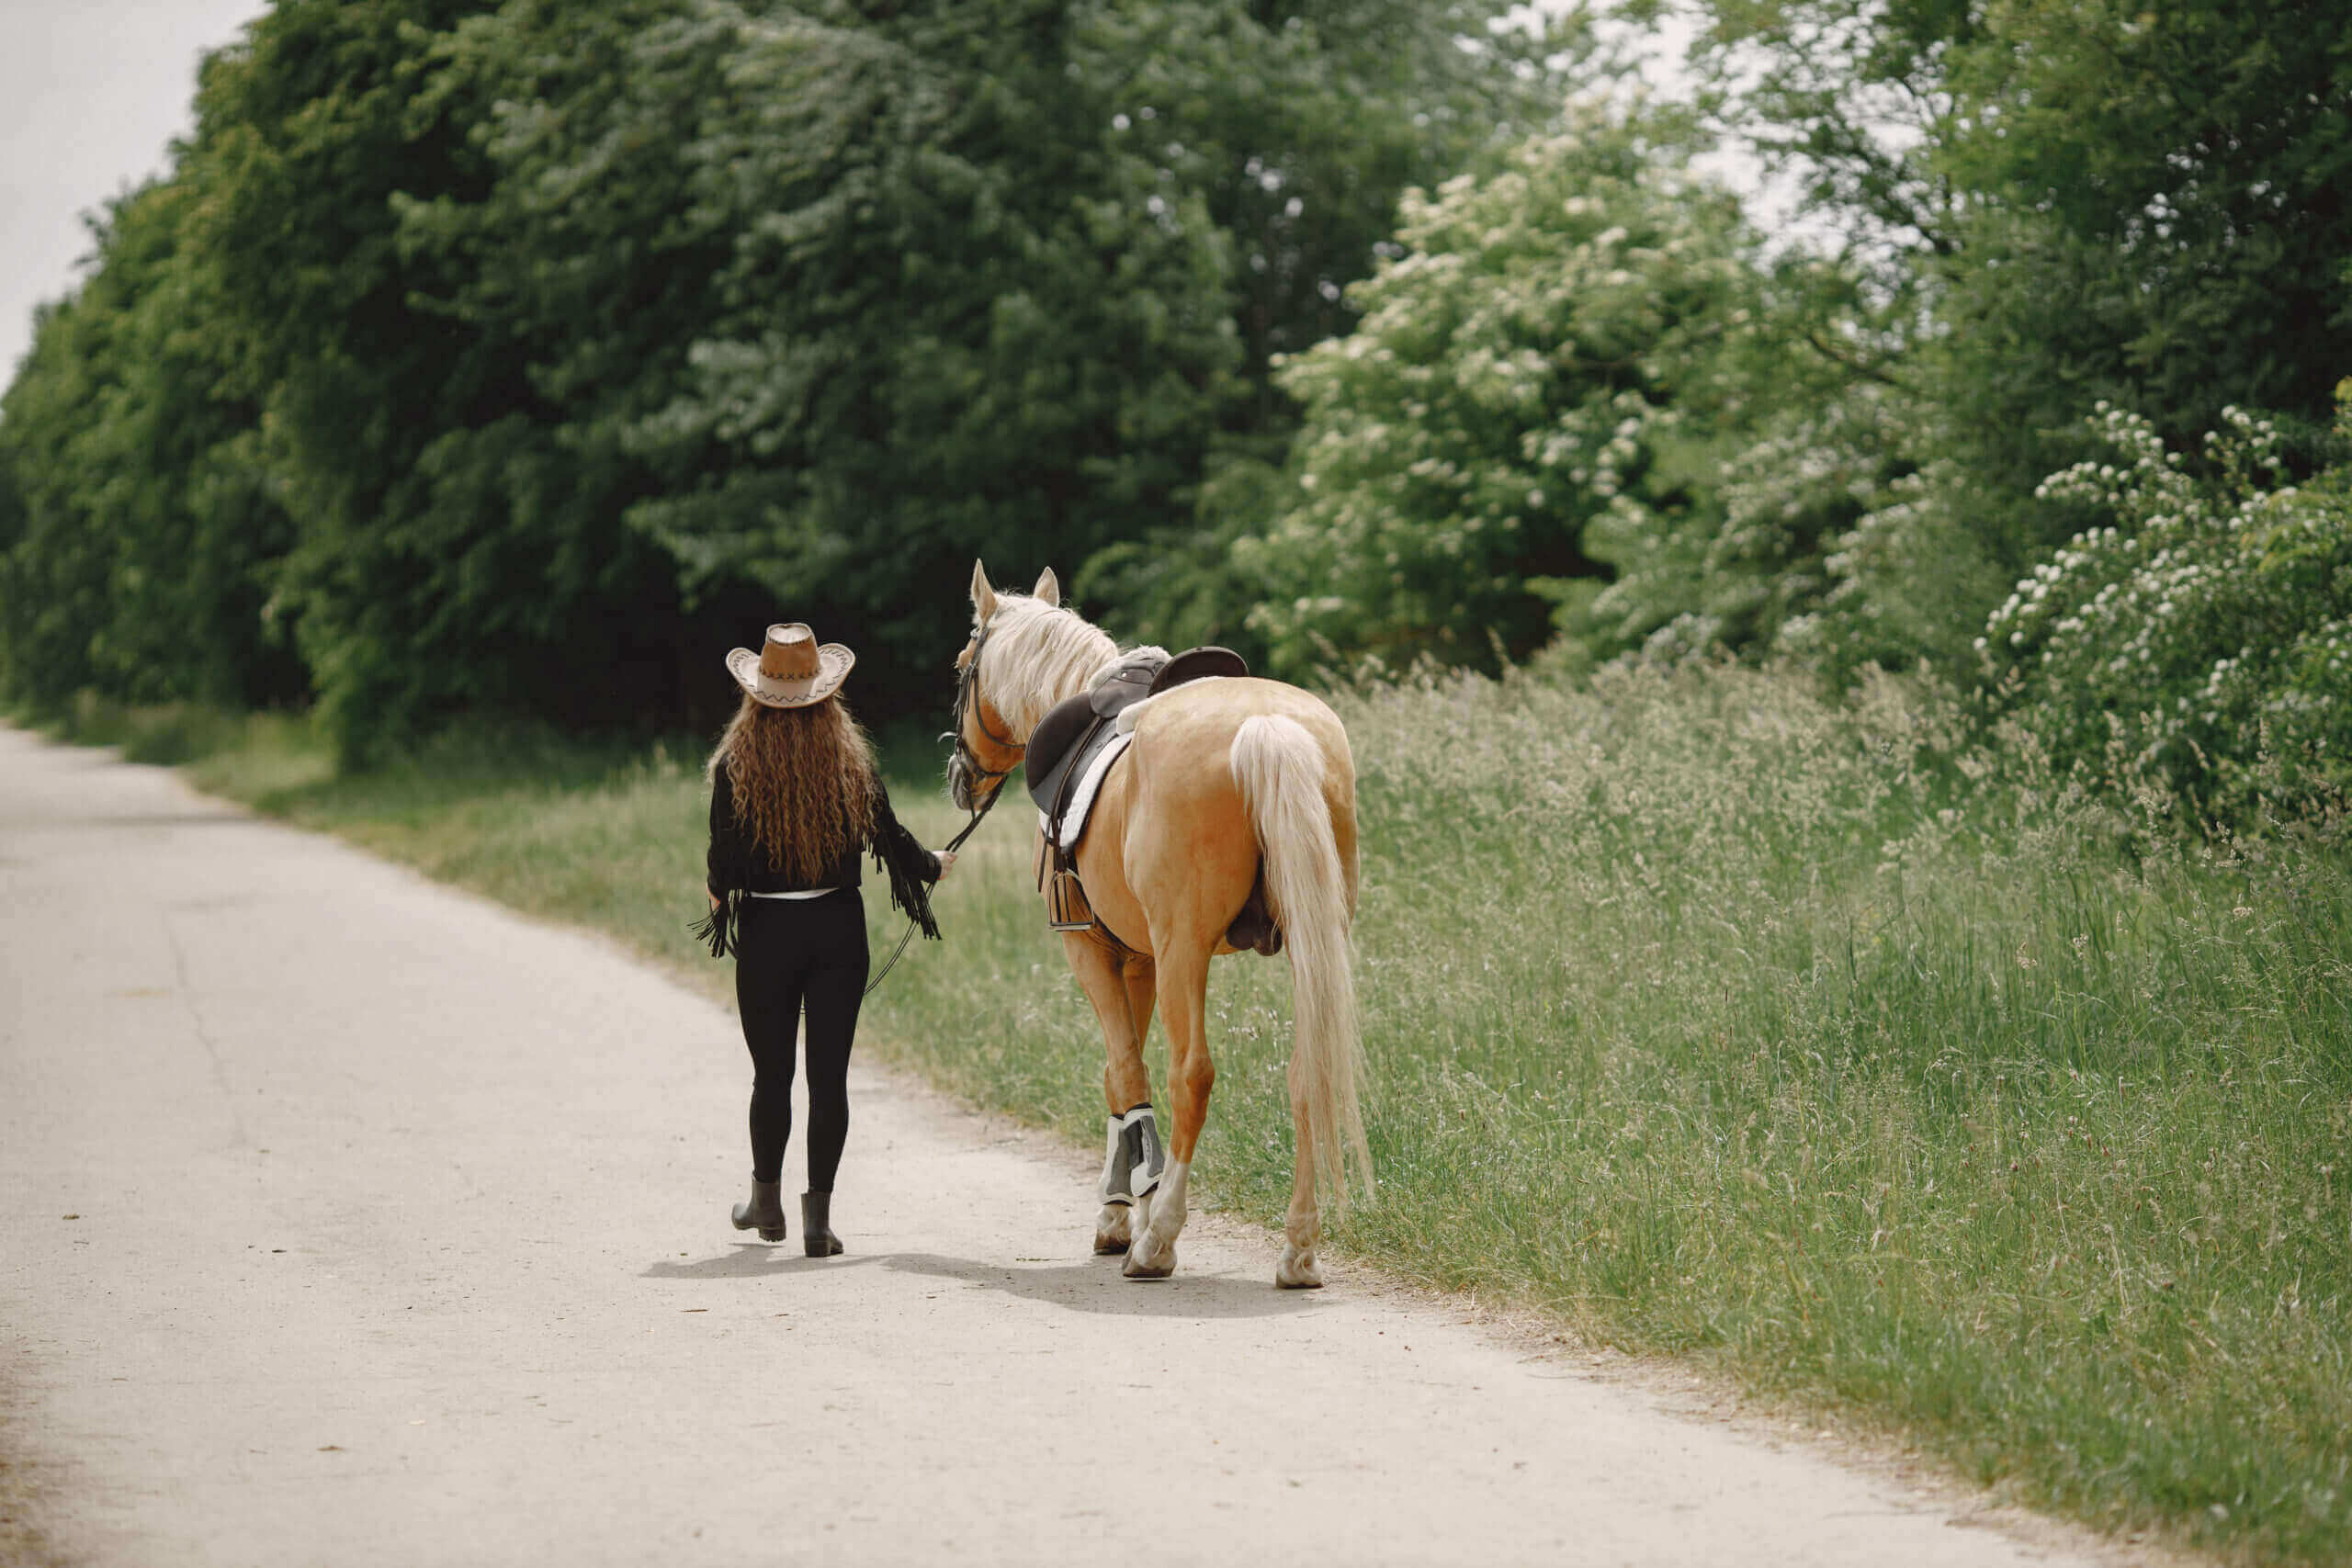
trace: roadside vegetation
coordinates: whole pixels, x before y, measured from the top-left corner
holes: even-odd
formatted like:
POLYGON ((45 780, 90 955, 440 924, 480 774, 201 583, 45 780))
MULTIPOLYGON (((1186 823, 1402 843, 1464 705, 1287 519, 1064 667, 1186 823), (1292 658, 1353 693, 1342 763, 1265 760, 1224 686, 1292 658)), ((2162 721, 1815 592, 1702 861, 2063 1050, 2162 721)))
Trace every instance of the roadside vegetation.
MULTIPOLYGON (((1930 682, 1877 676, 1843 702, 1785 672, 1612 671, 1582 687, 1522 673, 1369 682, 1340 700, 1362 765, 1364 890, 1358 936, 1380 1199, 1345 1220, 1335 1239, 1364 1260, 1433 1284, 1544 1308, 1589 1340, 1710 1364, 1757 1393, 1858 1415, 2021 1499, 2119 1530, 2156 1528, 2256 1562, 2337 1562, 2352 1544, 2352 1379, 2345 1363, 2352 1277, 2352 870, 2331 822, 2238 840, 2179 838, 2149 795, 2129 809, 1973 740, 1955 699, 1930 682)), ((85 710, 79 732, 187 765, 197 784, 541 915, 596 927, 723 996, 729 976, 692 945, 704 795, 694 750, 605 751, 563 740, 453 737, 381 773, 343 777, 300 724, 85 710)), ((1099 1039, 1030 889, 1027 834, 1016 803, 983 830, 940 901, 947 942, 917 946, 872 1000, 865 1043, 966 1098, 1089 1143, 1099 1134, 1099 1039)), ((1288 1193, 1286 970, 1248 955, 1218 964, 1210 998, 1220 1075, 1200 1176, 1216 1204, 1272 1224, 1288 1193)), ((932 842, 961 820, 910 759, 894 794, 932 842)), ((1069 1245, 1083 1246, 1088 1198, 1073 1190, 1069 1245)), ((877 954, 899 930, 870 898, 877 954)))
MULTIPOLYGON (((199 73, 190 126, 157 177, 93 214, 90 260, 0 389, 0 698, 54 714, 85 689, 124 702, 307 708, 346 765, 394 759, 439 728, 507 717, 698 731, 719 719, 699 673, 771 618, 806 618, 859 649, 870 717, 922 716, 973 557, 1016 579, 1053 565, 1091 616, 1135 641, 1227 644, 1291 679, 1368 654, 1497 671, 1535 659, 1795 658, 1842 682, 1869 662, 1972 681, 1988 613, 2094 521, 2091 487, 2041 481, 2109 450, 2092 413, 2120 410, 2200 484, 2226 468, 2202 443, 2240 410, 2270 426, 2283 483, 2328 468, 2333 389, 2352 368, 2352 58, 2336 0, 2182 0, 2152 12, 2079 0, 1679 0, 1534 7, 1494 0, 277 0, 199 73), (1780 171, 1803 219, 1774 234, 1703 169, 1727 145, 1780 171), (1686 103, 1631 91, 1632 57, 1672 10, 1690 27, 1686 103)), ((2234 671, 2222 708, 2257 707, 2342 652, 2342 629, 2316 624, 2290 659, 2234 671)), ((2097 525, 2179 530, 2163 499, 2097 525)), ((2119 551, 2065 570, 2092 592, 2119 551)))

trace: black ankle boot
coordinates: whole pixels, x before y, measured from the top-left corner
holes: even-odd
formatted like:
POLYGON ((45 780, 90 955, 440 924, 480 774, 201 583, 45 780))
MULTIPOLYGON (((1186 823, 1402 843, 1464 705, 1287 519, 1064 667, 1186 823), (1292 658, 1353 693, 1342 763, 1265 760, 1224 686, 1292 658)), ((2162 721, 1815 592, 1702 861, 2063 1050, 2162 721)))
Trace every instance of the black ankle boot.
POLYGON ((831 1257, 843 1252, 842 1244, 829 1225, 830 1192, 804 1192, 802 1199, 804 1247, 807 1257, 831 1257))
POLYGON ((780 1180, 764 1182, 753 1179, 751 1202, 733 1206, 731 1217, 734 1227, 741 1231, 756 1227, 761 1240, 780 1243, 786 1238, 786 1223, 781 1203, 780 1180))

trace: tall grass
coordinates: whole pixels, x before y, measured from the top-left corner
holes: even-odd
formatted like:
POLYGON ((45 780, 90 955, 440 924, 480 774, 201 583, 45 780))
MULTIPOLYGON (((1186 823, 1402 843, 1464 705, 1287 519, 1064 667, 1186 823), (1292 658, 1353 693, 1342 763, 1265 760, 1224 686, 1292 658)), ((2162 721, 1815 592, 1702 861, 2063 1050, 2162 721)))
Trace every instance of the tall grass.
MULTIPOLYGON (((1775 676, 1720 670, 1701 675, 1611 674, 1589 692, 1471 680, 1373 692, 1342 703, 1360 764, 1365 895, 1357 933, 1381 1201, 1343 1224, 1343 1245, 1419 1279, 1539 1302, 1599 1340, 1710 1360, 1764 1391, 1859 1406, 1899 1424, 1975 1478, 2110 1528, 2158 1525, 2276 1561, 2342 1562, 2352 1545, 2352 1398, 2344 1333, 2352 1268, 2352 877, 2334 843, 2177 847, 2015 763, 1995 781, 1930 693, 1885 681, 1843 708, 1775 676)), ((993 830, 992 856, 950 911, 950 945, 894 987, 885 1032, 952 1087, 1084 1137, 1095 1126, 1099 1044, 1028 891, 1021 846, 993 830)), ((1197 1174, 1225 1201, 1272 1223, 1288 1197, 1286 971, 1244 956, 1217 965, 1210 1005, 1220 1079, 1197 1174)))
MULTIPOLYGON (((2344 1331, 2352 1266, 2352 862, 2325 832, 2229 847, 2170 841, 2157 827, 2036 777, 2029 748, 1977 754, 1931 691, 1886 681, 1836 706, 1790 678, 1729 670, 1610 675, 1580 692, 1522 678, 1411 682, 1340 699, 1360 763, 1364 883, 1357 942, 1380 1196, 1340 1226, 1338 1243, 1408 1276, 1538 1303, 1598 1340, 1710 1362, 1762 1392, 1861 1411, 2021 1498, 2113 1528, 2161 1527, 2250 1560, 2324 1563, 2352 1555, 2352 1399, 2344 1331)), ((376 778, 334 781, 296 736, 258 731, 195 767, 205 785, 341 833, 535 911, 599 925, 717 987, 725 977, 684 936, 698 897, 703 794, 693 757, 427 755, 376 778)), ((981 831, 939 899, 946 942, 919 944, 872 1002, 863 1040, 964 1095, 1091 1141, 1099 1136, 1101 1044, 1031 886, 1026 812, 1014 801, 981 831)), ((1289 1192, 1286 964, 1241 955, 1212 974, 1211 1035, 1220 1077, 1196 1175, 1216 1202, 1272 1223, 1289 1192)), ((898 785, 901 812, 936 843, 961 818, 919 780, 898 785)), ((1084 1246, 1091 1203, 1073 1191, 1069 1245, 1084 1246)), ((877 953, 899 929, 869 896, 877 953)))

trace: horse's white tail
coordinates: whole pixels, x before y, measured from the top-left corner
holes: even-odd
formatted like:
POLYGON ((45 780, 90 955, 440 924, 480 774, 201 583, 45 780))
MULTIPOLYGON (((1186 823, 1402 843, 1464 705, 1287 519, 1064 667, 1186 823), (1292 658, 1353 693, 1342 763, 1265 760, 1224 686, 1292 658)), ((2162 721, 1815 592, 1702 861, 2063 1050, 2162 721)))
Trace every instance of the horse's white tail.
POLYGON ((1306 728, 1290 717, 1260 715, 1242 722, 1228 754, 1231 774, 1250 814, 1263 860, 1267 894, 1292 964, 1295 1024, 1291 1075, 1295 1099, 1304 1104, 1306 1125, 1296 1131, 1310 1138, 1318 1182, 1329 1192, 1334 1213, 1345 1212, 1351 1159, 1368 1198, 1372 1190, 1372 1164, 1361 1114, 1358 1086, 1361 1048, 1350 948, 1351 911, 1325 787, 1325 764, 1320 748, 1306 728))

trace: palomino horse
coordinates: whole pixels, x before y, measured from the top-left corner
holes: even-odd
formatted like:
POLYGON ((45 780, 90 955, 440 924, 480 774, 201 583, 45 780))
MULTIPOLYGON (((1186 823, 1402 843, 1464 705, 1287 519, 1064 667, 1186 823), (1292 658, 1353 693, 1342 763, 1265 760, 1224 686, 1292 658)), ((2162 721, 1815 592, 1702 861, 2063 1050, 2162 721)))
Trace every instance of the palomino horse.
MULTIPOLYGON (((1291 1289, 1319 1286, 1317 1176, 1329 1187, 1335 1213, 1346 1203, 1351 1168, 1370 1191, 1370 1158, 1357 1100, 1360 1044, 1348 938, 1357 896, 1354 774, 1347 737, 1336 715, 1319 699, 1287 683, 1227 677, 1176 686, 1140 704, 1130 746, 1103 781, 1075 863, 1099 929, 1063 932, 1066 956, 1100 1021, 1106 1048, 1105 1097, 1114 1129, 1151 1098, 1142 1049, 1157 999, 1170 1043, 1170 1161, 1155 1190, 1128 1206, 1106 1201, 1096 1223, 1096 1251, 1127 1253, 1123 1272, 1139 1279, 1169 1276, 1186 1216, 1188 1179, 1215 1076, 1204 1023, 1209 959, 1237 951, 1225 938, 1263 873, 1265 899, 1291 958, 1296 1032, 1288 1074, 1295 1144, 1294 1188, 1275 1283, 1291 1289)), ((958 806, 976 812, 990 802, 1043 716, 1060 700, 1086 690, 1121 654, 1112 638, 1059 604, 1058 584, 1048 569, 1031 595, 995 592, 977 564, 972 581, 974 635, 962 655, 952 792, 958 806)))

